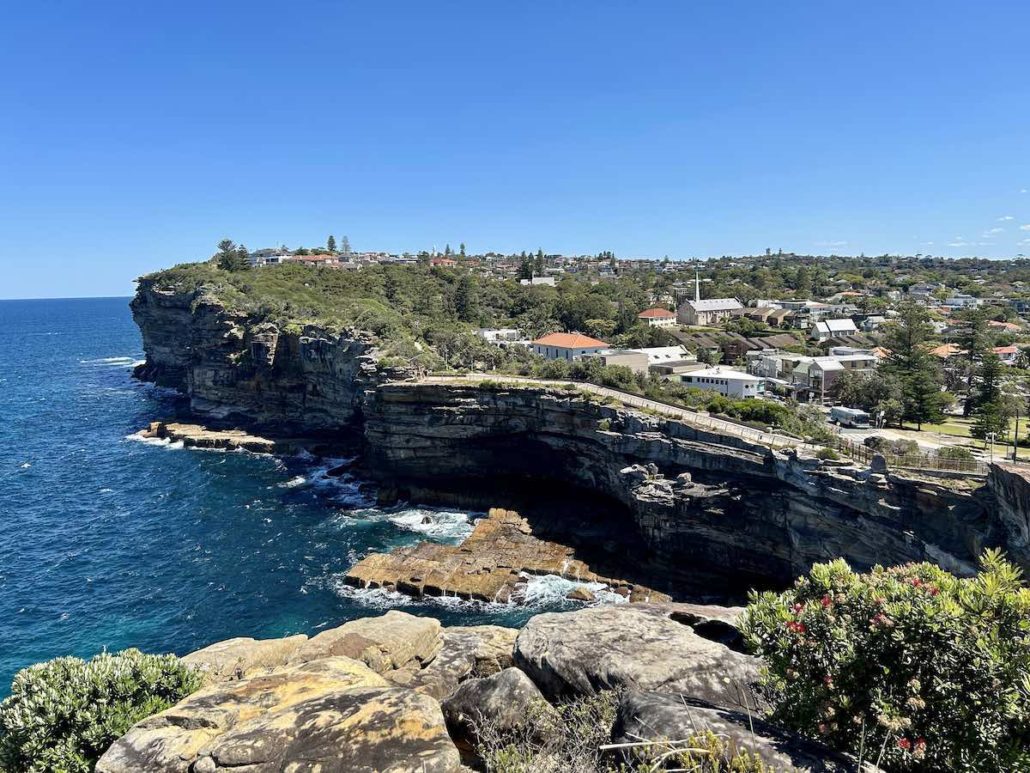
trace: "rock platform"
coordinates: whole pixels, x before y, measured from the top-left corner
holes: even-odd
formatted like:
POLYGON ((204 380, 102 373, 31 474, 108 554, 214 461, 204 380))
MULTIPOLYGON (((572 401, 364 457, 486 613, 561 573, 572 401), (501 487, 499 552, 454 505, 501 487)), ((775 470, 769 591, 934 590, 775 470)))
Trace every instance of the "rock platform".
MULTIPOLYGON (((471 535, 459 546, 427 542, 365 557, 349 570, 345 579, 348 584, 364 588, 386 588, 416 597, 441 596, 505 603, 518 600, 527 575, 553 575, 585 583, 600 583, 632 602, 670 601, 668 596, 645 586, 597 574, 582 560, 577 559, 573 548, 534 536, 527 521, 514 511, 495 508, 476 524, 471 535)), ((593 596, 586 594, 570 595, 575 600, 589 601, 593 596)))

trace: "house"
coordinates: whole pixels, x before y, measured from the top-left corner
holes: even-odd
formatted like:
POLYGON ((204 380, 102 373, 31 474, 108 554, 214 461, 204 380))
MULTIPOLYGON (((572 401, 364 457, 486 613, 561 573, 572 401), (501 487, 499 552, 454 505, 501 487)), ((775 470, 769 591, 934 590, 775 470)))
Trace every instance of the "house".
POLYGON ((651 327, 666 327, 675 325, 677 321, 677 314, 665 308, 658 307, 654 307, 645 310, 636 316, 638 320, 644 322, 651 327))
POLYGON ((983 299, 959 292, 954 292, 943 303, 944 306, 954 309, 971 308, 975 308, 980 306, 984 303, 983 299))
POLYGON ((817 399, 823 403, 831 392, 837 379, 844 371, 873 371, 877 366, 877 357, 872 354, 855 354, 835 357, 833 356, 807 357, 800 360, 791 373, 791 381, 800 395, 806 392, 809 399, 817 399))
POLYGON ((1020 352, 1019 347, 1012 345, 1009 346, 994 347, 993 352, 999 357, 1003 364, 1010 365, 1016 365, 1020 352))
POLYGON ((293 255, 288 257, 288 261, 311 266, 336 266, 339 262, 337 256, 329 254, 310 254, 308 255, 293 255))
POLYGON ((819 341, 841 336, 849 336, 857 333, 858 331, 852 319, 848 318, 842 319, 829 319, 816 322, 811 328, 810 337, 819 341))
POLYGON ((456 260, 444 257, 434 257, 430 259, 430 265, 433 267, 452 268, 458 265, 456 260))
POLYGON ((765 394, 765 379, 751 374, 722 367, 716 367, 691 371, 680 375, 680 382, 686 386, 716 392, 728 397, 739 398, 754 398, 765 394))
POLYGON ((555 333, 548 334, 530 343, 530 348, 534 353, 549 359, 563 359, 569 361, 581 359, 584 355, 596 353, 611 348, 607 343, 579 333, 555 333))
POLYGON ((936 347, 930 350, 930 354, 945 360, 964 353, 960 347, 954 344, 948 343, 936 347))
POLYGON ((635 373, 647 374, 648 368, 648 356, 638 351, 630 350, 606 349, 595 353, 584 354, 583 358, 598 359, 604 366, 622 366, 627 367, 635 373))
POLYGON ((879 315, 872 315, 866 317, 862 322, 861 327, 864 332, 873 332, 881 328, 887 321, 886 317, 879 315))
POLYGON ((1008 333, 1019 333, 1021 329, 1020 325, 1010 322, 1006 322, 994 320, 991 320, 986 324, 993 329, 1008 333))
POLYGON ((520 285, 533 286, 543 285, 544 286, 555 286, 555 277, 551 276, 537 277, 535 276, 530 279, 520 279, 520 285))
POLYGON ((739 315, 743 310, 743 305, 735 298, 717 298, 719 299, 689 300, 683 303, 678 309, 677 318, 680 323, 693 326, 710 326, 715 325, 731 317, 739 315))
POLYGON ((476 334, 486 342, 499 345, 512 342, 518 341, 520 337, 520 333, 518 329, 512 328, 501 328, 497 329, 485 328, 478 328, 476 334))

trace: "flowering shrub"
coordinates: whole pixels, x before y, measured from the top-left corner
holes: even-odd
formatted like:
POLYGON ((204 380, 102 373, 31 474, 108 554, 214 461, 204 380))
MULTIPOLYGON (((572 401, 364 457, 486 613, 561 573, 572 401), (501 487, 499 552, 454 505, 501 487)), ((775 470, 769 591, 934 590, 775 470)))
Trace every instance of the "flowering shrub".
POLYGON ((139 720, 163 710, 200 687, 200 676, 171 655, 147 655, 131 649, 115 655, 104 653, 87 662, 77 658, 65 657, 32 666, 19 672, 13 681, 11 695, 0 704, 0 769, 11 773, 57 771, 64 773, 89 773, 109 746, 139 720))
POLYGON ((893 771, 1030 771, 1030 589, 1021 586, 1019 571, 995 552, 986 552, 977 577, 963 580, 926 563, 855 574, 843 560, 817 565, 787 592, 753 594, 744 621, 744 636, 766 665, 762 688, 774 707, 774 720, 893 771))

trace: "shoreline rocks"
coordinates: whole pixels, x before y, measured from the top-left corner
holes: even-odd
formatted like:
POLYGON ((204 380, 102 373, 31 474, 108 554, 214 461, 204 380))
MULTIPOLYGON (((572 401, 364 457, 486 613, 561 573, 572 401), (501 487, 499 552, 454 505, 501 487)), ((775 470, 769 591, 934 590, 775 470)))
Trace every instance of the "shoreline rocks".
POLYGON ((533 731, 535 717, 560 717, 557 701, 607 690, 623 690, 610 736, 615 743, 626 738, 682 738, 689 731, 711 729, 782 770, 788 761, 800 769, 838 773, 842 758, 816 742, 800 738, 760 720, 761 707, 747 691, 757 672, 757 661, 701 634, 713 621, 732 628, 740 610, 679 604, 618 604, 534 616, 520 631, 493 626, 442 627, 438 621, 397 611, 352 621, 309 638, 302 635, 271 640, 236 639, 215 643, 182 659, 207 670, 208 684, 167 710, 137 723, 101 757, 96 773, 185 773, 317 771, 415 773, 457 773, 468 770, 461 761, 472 762, 481 730, 494 739, 533 731))
POLYGON ((171 421, 153 421, 144 429, 137 433, 140 438, 166 440, 170 442, 183 442, 183 447, 232 451, 241 450, 263 454, 293 454, 302 446, 304 442, 297 440, 271 439, 252 434, 241 429, 215 429, 196 424, 171 421))
MULTIPOLYGON (((494 508, 476 524, 471 535, 457 546, 428 542, 396 549, 388 553, 372 553, 349 569, 344 580, 351 585, 364 588, 386 588, 419 598, 426 596, 446 596, 483 601, 506 603, 517 600, 526 575, 553 575, 585 583, 600 583, 632 602, 669 601, 669 596, 641 585, 596 574, 586 563, 576 557, 576 549, 533 536, 529 523, 516 512, 494 508)), ((588 602, 595 600, 593 592, 581 587, 568 595, 574 600, 588 602)))

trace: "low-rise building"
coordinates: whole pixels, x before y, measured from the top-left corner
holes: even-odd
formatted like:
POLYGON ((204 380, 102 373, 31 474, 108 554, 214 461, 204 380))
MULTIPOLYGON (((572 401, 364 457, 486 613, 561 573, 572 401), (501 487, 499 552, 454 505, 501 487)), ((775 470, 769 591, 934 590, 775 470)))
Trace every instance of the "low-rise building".
POLYGON ((489 343, 499 344, 515 342, 519 340, 521 336, 520 331, 514 328, 502 328, 498 329, 484 328, 477 329, 477 335, 489 343))
POLYGON ((627 367, 635 373, 646 374, 648 370, 648 359, 646 355, 638 351, 614 349, 606 349, 594 353, 584 354, 583 359, 596 359, 606 366, 620 366, 627 367))
POLYGON ((521 279, 519 284, 529 286, 555 286, 555 276, 543 276, 539 277, 535 276, 529 279, 521 279))
POLYGON ((683 324, 695 326, 709 326, 717 324, 729 318, 742 314, 744 307, 737 298, 716 298, 718 299, 688 300, 680 305, 677 314, 677 320, 683 324))
POLYGON ((828 319, 815 322, 810 331, 810 337, 816 340, 820 341, 842 336, 848 336, 856 334, 858 330, 852 319, 848 318, 841 319, 828 319))
POLYGON ((765 379, 751 374, 722 367, 716 367, 691 371, 680 375, 680 382, 686 386, 716 392, 728 397, 739 398, 755 398, 765 394, 765 379))
POLYGON ((652 327, 667 327, 677 325, 677 314, 665 308, 658 307, 654 307, 645 310, 637 315, 637 319, 652 327))
POLYGON ((534 353, 549 359, 577 360, 588 354, 592 354, 611 348, 607 343, 579 333, 566 333, 555 332, 546 335, 531 342, 530 347, 534 353))

